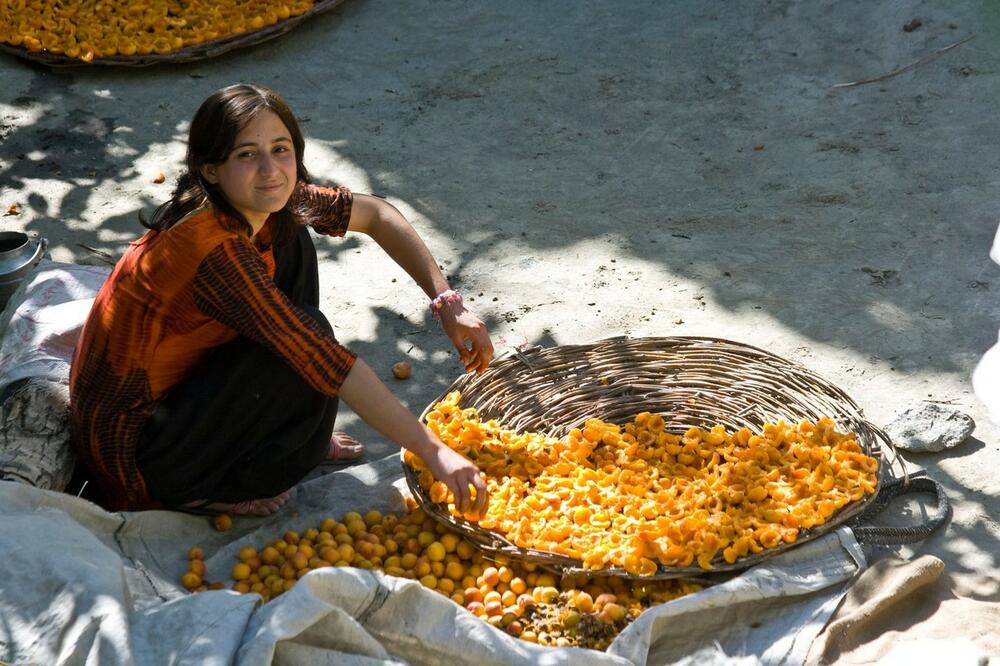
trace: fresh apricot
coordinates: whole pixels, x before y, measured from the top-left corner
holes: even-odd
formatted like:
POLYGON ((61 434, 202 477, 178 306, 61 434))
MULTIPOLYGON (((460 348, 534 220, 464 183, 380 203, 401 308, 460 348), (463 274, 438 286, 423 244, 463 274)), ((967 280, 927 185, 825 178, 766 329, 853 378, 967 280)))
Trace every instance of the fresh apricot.
POLYGON ((436 540, 425 547, 425 554, 430 561, 435 562, 443 561, 447 552, 445 546, 436 540))
POLYGON ((240 581, 245 580, 250 577, 251 573, 250 567, 244 563, 240 563, 233 566, 231 573, 232 577, 235 581, 240 581))
POLYGON ((202 584, 202 578, 197 573, 189 571, 184 574, 181 578, 181 585, 190 591, 193 591, 202 584))

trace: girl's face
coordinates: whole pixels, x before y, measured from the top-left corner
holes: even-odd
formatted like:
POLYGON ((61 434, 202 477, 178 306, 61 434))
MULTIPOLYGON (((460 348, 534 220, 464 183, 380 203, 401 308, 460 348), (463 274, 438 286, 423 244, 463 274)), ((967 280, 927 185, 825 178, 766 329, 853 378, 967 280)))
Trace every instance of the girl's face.
POLYGON ((238 133, 232 150, 225 161, 220 164, 207 164, 202 166, 202 174, 211 184, 217 184, 231 205, 244 216, 251 225, 255 234, 261 229, 270 214, 279 211, 285 206, 295 187, 297 180, 296 156, 290 133, 278 116, 272 112, 266 110, 259 113, 238 133))

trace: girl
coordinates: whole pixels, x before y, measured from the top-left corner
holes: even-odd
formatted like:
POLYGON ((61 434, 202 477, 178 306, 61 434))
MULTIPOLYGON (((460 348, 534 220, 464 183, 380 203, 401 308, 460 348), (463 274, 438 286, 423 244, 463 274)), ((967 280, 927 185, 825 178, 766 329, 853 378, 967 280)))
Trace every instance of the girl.
POLYGON ((172 198, 156 211, 144 236, 130 245, 99 293, 77 346, 69 377, 75 448, 113 510, 161 508, 254 515, 270 515, 286 502, 294 485, 325 459, 357 457, 361 448, 347 437, 332 435, 339 397, 377 431, 420 456, 435 475, 452 489, 459 509, 476 516, 486 507, 486 488, 474 464, 445 445, 404 408, 364 362, 338 343, 332 328, 318 308, 317 256, 307 228, 332 237, 356 230, 370 235, 424 290, 467 371, 483 372, 494 352, 486 327, 450 288, 426 246, 396 209, 380 198, 311 185, 303 161, 304 140, 294 115, 277 93, 258 86, 238 84, 219 90, 204 101, 191 123, 185 167, 172 198))

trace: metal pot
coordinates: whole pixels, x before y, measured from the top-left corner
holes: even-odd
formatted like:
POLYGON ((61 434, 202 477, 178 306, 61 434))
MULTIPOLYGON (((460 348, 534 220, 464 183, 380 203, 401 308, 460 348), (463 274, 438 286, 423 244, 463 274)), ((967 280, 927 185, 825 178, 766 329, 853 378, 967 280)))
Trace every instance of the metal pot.
POLYGON ((24 278, 41 260, 47 247, 47 238, 29 238, 25 233, 8 231, 0 233, 0 310, 4 307, 24 278))

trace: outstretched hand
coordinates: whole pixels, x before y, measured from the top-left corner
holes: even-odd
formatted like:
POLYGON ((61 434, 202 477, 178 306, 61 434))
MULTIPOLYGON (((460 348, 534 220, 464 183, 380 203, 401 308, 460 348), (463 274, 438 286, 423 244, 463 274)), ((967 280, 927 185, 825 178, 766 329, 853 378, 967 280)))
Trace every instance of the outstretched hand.
POLYGON ((475 372, 479 374, 485 371, 493 357, 494 349, 489 333, 484 322, 459 302, 445 304, 440 311, 440 320, 445 333, 452 342, 459 354, 460 360, 467 372, 475 372))
POLYGON ((487 506, 488 496, 486 486, 475 464, 443 443, 439 443, 423 460, 435 478, 443 482, 454 495, 456 508, 464 515, 477 518, 482 517, 487 506), (473 500, 470 485, 475 489, 475 497, 473 500))

